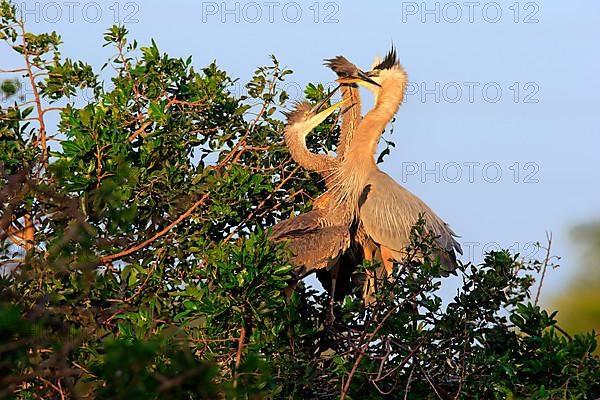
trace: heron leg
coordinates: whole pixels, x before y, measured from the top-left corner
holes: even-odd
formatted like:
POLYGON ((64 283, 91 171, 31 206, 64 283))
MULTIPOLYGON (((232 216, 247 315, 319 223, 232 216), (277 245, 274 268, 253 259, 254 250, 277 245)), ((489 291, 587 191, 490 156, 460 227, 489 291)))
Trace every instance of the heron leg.
POLYGON ((299 281, 295 280, 291 282, 290 282, 286 288, 284 290, 284 294, 286 298, 286 301, 289 303, 294 292, 297 287, 299 281))
MULTIPOLYGON (((365 273, 366 277, 363 286, 363 299, 366 305, 372 303, 374 299, 374 290, 375 278, 374 274, 372 270, 366 270, 365 273)), ((373 253, 369 246, 363 246, 363 260, 366 261, 372 262, 373 258, 373 253)))
POLYGON ((391 250, 384 246, 380 246, 383 265, 385 272, 385 276, 389 276, 392 274, 394 265, 394 258, 392 253, 391 250))
MULTIPOLYGON (((377 268, 376 273, 376 284, 381 285, 384 279, 386 279, 391 283, 393 279, 394 262, 395 258, 393 252, 388 248, 382 245, 379 246, 381 258, 381 265, 377 268)), ((390 291, 389 296, 391 297, 393 296, 390 291)))
POLYGON ((334 322, 334 314, 333 310, 335 298, 335 293, 337 280, 339 272, 339 264, 337 264, 330 270, 331 276, 331 290, 330 297, 329 312, 327 318, 327 324, 330 325, 334 322))

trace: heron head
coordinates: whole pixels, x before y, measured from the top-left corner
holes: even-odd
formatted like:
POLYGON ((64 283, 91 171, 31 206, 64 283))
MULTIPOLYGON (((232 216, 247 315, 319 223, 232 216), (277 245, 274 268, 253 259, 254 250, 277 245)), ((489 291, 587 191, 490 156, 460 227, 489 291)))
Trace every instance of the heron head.
POLYGON ((363 71, 343 56, 337 56, 333 58, 325 60, 325 65, 331 69, 337 74, 338 78, 336 82, 343 84, 369 84, 379 86, 377 82, 370 78, 368 74, 363 71))
POLYGON ((326 61, 326 65, 330 67, 338 76, 337 82, 344 84, 357 84, 365 87, 371 91, 377 96, 383 84, 390 79, 400 79, 402 85, 406 85, 406 74, 399 62, 397 57, 395 48, 393 46, 384 59, 376 58, 370 70, 366 72, 361 70, 342 56, 337 57, 326 61))
POLYGON ((297 102, 292 110, 285 114, 287 118, 287 125, 289 126, 298 124, 304 127, 303 131, 307 133, 321 123, 337 109, 351 99, 344 99, 320 111, 323 106, 330 100, 339 87, 339 86, 332 91, 322 100, 313 107, 308 101, 297 102))
POLYGON ((392 46, 391 50, 388 53, 383 59, 376 58, 370 70, 366 74, 381 86, 389 79, 399 79, 406 82, 406 74, 397 57, 395 48, 392 46))

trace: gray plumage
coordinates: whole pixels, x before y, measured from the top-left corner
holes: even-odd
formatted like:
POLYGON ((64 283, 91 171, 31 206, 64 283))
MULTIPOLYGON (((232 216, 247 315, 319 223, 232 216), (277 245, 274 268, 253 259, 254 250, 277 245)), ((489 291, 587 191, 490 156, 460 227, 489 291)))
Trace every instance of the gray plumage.
MULTIPOLYGON (((440 249, 435 255, 440 257, 443 267, 448 271, 453 271, 457 266, 456 253, 463 254, 459 244, 455 239, 456 235, 444 221, 440 218, 420 199, 379 169, 374 159, 378 141, 388 122, 393 118, 403 99, 407 81, 407 77, 397 58, 394 48, 367 74, 375 80, 375 84, 361 78, 351 80, 363 85, 375 94, 375 106, 361 121, 344 159, 336 172, 332 192, 337 205, 352 204, 349 224, 357 223, 362 226, 366 235, 381 247, 382 255, 388 274, 393 269, 388 257, 399 263, 404 260, 405 249, 410 243, 410 231, 422 214, 427 232, 436 237, 435 242, 440 249)), ((349 66, 344 66, 344 71, 350 71, 349 66)))
POLYGON ((291 253, 289 261, 296 266, 295 272, 299 279, 319 269, 330 269, 338 263, 340 257, 350 245, 350 234, 348 228, 342 225, 328 226, 327 213, 325 209, 315 209, 280 222, 273 227, 271 237, 275 242, 285 241, 291 253))
POLYGON ((405 256, 405 248, 410 242, 410 234, 412 228, 422 215, 425 221, 425 229, 435 237, 435 242, 441 251, 436 252, 435 255, 440 257, 442 265, 450 272, 456 268, 456 261, 455 252, 462 254, 462 250, 455 238, 455 234, 449 226, 440 218, 418 197, 397 183, 384 172, 378 170, 373 172, 367 179, 369 187, 364 199, 359 207, 358 216, 364 227, 366 233, 377 243, 384 244, 391 252, 395 260, 403 260, 405 256))
POLYGON ((361 71, 358 67, 343 56, 340 55, 330 59, 326 59, 324 65, 331 69, 335 72, 338 77, 358 77, 361 71))

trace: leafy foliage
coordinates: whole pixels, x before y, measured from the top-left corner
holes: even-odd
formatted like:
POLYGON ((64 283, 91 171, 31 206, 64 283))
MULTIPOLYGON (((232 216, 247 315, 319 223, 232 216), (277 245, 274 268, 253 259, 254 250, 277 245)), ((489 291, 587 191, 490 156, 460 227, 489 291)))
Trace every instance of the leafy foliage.
MULTIPOLYGON (((230 92, 235 80, 213 63, 196 71, 191 59, 175 59, 161 52, 154 40, 147 47, 128 40, 125 27, 114 26, 105 33, 106 45, 116 53, 104 67, 109 83, 87 63, 61 58, 59 34, 28 34, 13 5, 3 0, 0 4, 0 37, 24 58, 22 73, 34 99, 14 99, 19 83, 2 84, 7 95, 0 110, 0 199, 2 203, 0 263, 6 272, 0 282, 0 398, 109 398, 113 399, 274 398, 594 398, 600 396, 600 374, 594 333, 572 337, 559 332, 554 314, 541 309, 530 296, 535 276, 545 266, 537 262, 525 263, 507 252, 491 252, 481 266, 465 265, 458 272, 464 283, 451 302, 444 306, 440 294, 440 265, 416 260, 415 254, 432 252, 433 240, 424 234, 422 222, 415 227, 408 258, 394 273, 393 279, 381 281, 377 301, 366 308, 356 294, 335 305, 336 323, 327 325, 328 295, 300 286, 288 301, 285 294, 293 267, 286 262, 286 249, 268 241, 267 229, 281 219, 310 208, 311 200, 323 192, 322 182, 295 166, 283 144, 280 114, 289 98, 278 86, 290 73, 273 56, 271 65, 258 68, 247 86, 248 96, 236 97, 230 92), (61 117, 56 127, 47 126, 45 115, 57 111, 61 117)), ((310 146, 315 151, 333 150, 338 127, 331 117, 312 136, 310 146)), ((310 85, 305 93, 311 102, 325 96, 323 85, 310 85)))

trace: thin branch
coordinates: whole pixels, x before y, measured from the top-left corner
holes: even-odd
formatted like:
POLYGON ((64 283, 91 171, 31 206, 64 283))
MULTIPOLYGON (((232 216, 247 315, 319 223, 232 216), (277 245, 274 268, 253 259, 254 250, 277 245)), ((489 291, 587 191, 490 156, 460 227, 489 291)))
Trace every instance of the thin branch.
POLYGON ((116 259, 126 256, 135 252, 145 247, 159 238, 163 236, 167 233, 174 227, 189 216, 199 206, 208 198, 209 194, 210 193, 206 193, 185 212, 181 215, 174 221, 166 227, 150 238, 143 242, 129 248, 118 253, 106 256, 100 258, 101 263, 108 263, 116 259))
POLYGON ((146 121, 128 138, 128 141, 131 142, 138 136, 145 131, 146 128, 151 125, 152 121, 146 121))
POLYGON ((427 381, 430 385, 434 391, 437 396, 441 399, 444 400, 444 398, 438 391, 439 388, 433 383, 429 375, 426 371, 424 371, 422 367, 419 364, 419 368, 422 372, 427 381))
POLYGON ((0 73, 12 73, 27 72, 27 68, 18 68, 14 69, 0 69, 0 73))
POLYGON ((13 233, 12 231, 12 227, 9 227, 9 231, 5 231, 8 237, 12 243, 22 248, 26 247, 25 246, 25 242, 17 233, 13 233))
POLYGON ((0 261, 0 266, 11 264, 16 264, 25 262, 25 259, 12 259, 8 260, 0 261))
MULTIPOLYGON (((372 332, 367 335, 367 330, 371 322, 370 318, 364 329, 363 333, 359 342, 360 346, 355 350, 356 358, 352 368, 348 374, 347 379, 341 390, 340 400, 344 400, 347 395, 351 381, 356 372, 361 361, 365 355, 365 353, 370 341, 374 338, 385 323, 394 313, 396 309, 403 306, 403 305, 413 301, 423 292, 423 288, 409 298, 405 299, 396 306, 390 307, 390 308, 372 332)), ((398 284, 398 279, 396 279, 395 284, 398 284)))
POLYGON ((234 388, 237 387, 238 380, 239 374, 239 366, 240 368, 242 354, 245 340, 246 332, 245 326, 242 326, 241 329, 240 336, 238 340, 238 345, 236 354, 235 359, 235 369, 234 380, 233 384, 234 388))
POLYGON ((145 280, 143 282, 138 288, 134 294, 133 294, 128 298, 124 299, 124 302, 129 302, 132 300, 141 293, 144 288, 149 280, 150 277, 153 273, 158 262, 158 260, 156 260, 156 262, 152 264, 152 265, 146 276, 145 280))
POLYGON ((423 342, 417 344, 414 349, 412 349, 406 357, 396 366, 387 372, 386 373, 386 374, 382 376, 377 378, 377 380, 382 380, 386 378, 400 368, 402 368, 415 354, 420 348, 423 344, 423 342))
MULTIPOLYGON (((464 340, 463 347, 463 352, 461 362, 461 374, 459 386, 455 395, 454 400, 458 400, 462 390, 465 379, 465 366, 466 358, 467 346, 468 340, 464 340)), ((467 337, 467 328, 466 319, 465 321, 463 334, 467 337)))
POLYGON ((407 400, 410 387, 410 385, 412 382, 412 377, 416 366, 414 363, 413 365, 410 372, 405 389, 404 400, 407 400))
POLYGON ((571 335, 558 325, 557 324, 553 324, 554 328, 560 332, 571 342, 573 340, 571 336, 571 335))
POLYGON ((0 120, 5 121, 39 121, 39 118, 35 117, 19 118, 10 118, 2 117, 0 120))
MULTIPOLYGON (((51 387, 60 394, 60 396, 61 400, 65 400, 65 396, 63 391, 61 387, 54 385, 53 383, 46 379, 42 377, 38 377, 41 381, 45 383, 51 387)), ((60 386, 60 379, 59 381, 58 380, 60 386)))
POLYGON ((32 103, 35 103, 35 100, 29 100, 31 101, 27 101, 22 103, 16 104, 16 107, 20 108, 32 103))
POLYGON ((547 246, 545 259, 543 263, 542 272, 542 276, 541 276, 539 285, 537 291, 534 304, 537 305, 543 284, 548 264, 551 256, 552 234, 553 233, 546 233, 548 244, 548 246, 547 246))
MULTIPOLYGON (((60 76, 60 74, 49 74, 48 72, 44 71, 36 73, 33 75, 35 79, 36 78, 43 76, 60 76)), ((40 66, 32 63, 32 65, 37 66, 35 67, 40 68, 40 66)))
POLYGON ((39 125, 39 134, 38 139, 41 145, 42 154, 41 156, 42 166, 47 168, 48 156, 48 152, 46 140, 46 129, 43 114, 44 113, 39 92, 37 86, 32 68, 32 64, 29 58, 30 54, 28 50, 23 17, 21 16, 19 23, 22 34, 22 38, 23 54, 26 65, 26 69, 30 82, 34 96, 38 117, 39 125))
POLYGON ((42 111, 42 115, 46 113, 46 112, 53 111, 62 111, 66 108, 64 107, 51 107, 47 108, 42 111))
MULTIPOLYGON (((340 400, 344 400, 347 395, 351 381, 357 370, 360 363, 365 355, 366 348, 368 347, 369 341, 366 341, 360 345, 360 346, 357 350, 358 354, 353 365, 351 370, 348 374, 345 384, 343 385, 340 397, 340 400)), ((390 307, 390 308, 382 320, 374 330, 372 333, 367 335, 371 340, 383 326, 386 320, 393 314, 397 307, 390 307)))

